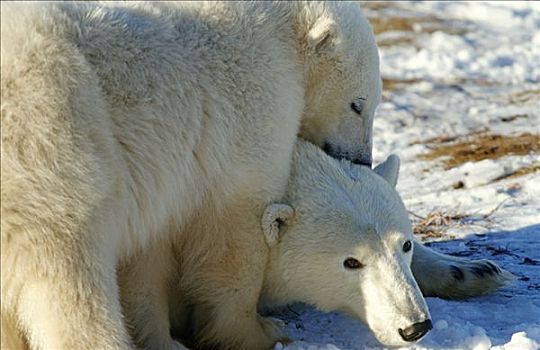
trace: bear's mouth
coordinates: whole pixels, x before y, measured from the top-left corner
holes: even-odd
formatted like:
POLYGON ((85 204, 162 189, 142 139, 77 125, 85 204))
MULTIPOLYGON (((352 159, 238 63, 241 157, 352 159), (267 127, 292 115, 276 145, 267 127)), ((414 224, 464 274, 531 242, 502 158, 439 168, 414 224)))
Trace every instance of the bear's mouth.
POLYGON ((365 166, 372 168, 372 162, 371 157, 367 158, 368 157, 361 157, 356 156, 356 157, 351 156, 348 152, 344 152, 339 146, 334 146, 328 142, 324 142, 322 149, 326 154, 335 159, 340 160, 344 159, 348 160, 354 164, 365 166))
POLYGON ((370 168, 372 167, 372 163, 371 161, 367 161, 360 158, 357 158, 350 161, 354 164, 356 164, 366 166, 370 168))

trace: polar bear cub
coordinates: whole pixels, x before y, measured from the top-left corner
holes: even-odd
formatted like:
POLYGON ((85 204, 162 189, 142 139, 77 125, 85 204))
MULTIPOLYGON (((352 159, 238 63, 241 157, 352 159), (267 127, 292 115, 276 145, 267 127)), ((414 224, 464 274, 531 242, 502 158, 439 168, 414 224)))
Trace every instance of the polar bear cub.
POLYGON ((399 163, 398 157, 392 156, 373 170, 365 167, 354 166, 348 162, 330 159, 310 144, 299 142, 293 160, 293 167, 287 192, 282 204, 274 204, 267 207, 262 219, 262 228, 271 250, 261 301, 263 305, 300 301, 314 305, 324 311, 342 311, 366 323, 379 341, 386 345, 402 345, 419 339, 431 328, 430 313, 410 267, 413 257, 414 238, 407 212, 399 196, 393 187, 397 179, 399 163))
POLYGON ((398 178, 399 158, 392 156, 373 170, 330 158, 309 144, 299 141, 293 159, 293 166, 287 192, 282 204, 269 205, 262 219, 262 228, 271 249, 261 300, 262 305, 274 305, 297 301, 314 305, 324 311, 341 311, 361 320, 369 327, 380 342, 389 346, 399 346, 420 339, 431 327, 430 315, 422 295, 450 298, 466 298, 490 292, 504 285, 512 279, 512 275, 488 260, 474 261, 452 257, 438 253, 415 242, 407 211, 394 187, 398 178))

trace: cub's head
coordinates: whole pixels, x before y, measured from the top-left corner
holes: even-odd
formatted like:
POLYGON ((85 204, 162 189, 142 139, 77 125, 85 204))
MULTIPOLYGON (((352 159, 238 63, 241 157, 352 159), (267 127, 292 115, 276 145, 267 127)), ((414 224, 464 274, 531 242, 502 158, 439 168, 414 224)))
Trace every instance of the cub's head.
POLYGON ((378 53, 372 29, 355 2, 298 2, 296 29, 300 57, 304 67, 305 87, 305 108, 300 127, 300 137, 317 145, 334 158, 344 158, 358 164, 371 165, 372 131, 373 116, 381 96, 381 83, 378 53))
POLYGON ((271 255, 263 295, 263 303, 269 304, 299 301, 314 305, 325 311, 341 311, 359 319, 368 325, 378 340, 385 345, 396 346, 420 339, 431 327, 430 314, 410 268, 413 251, 413 234, 407 211, 394 188, 398 177, 399 159, 395 156, 391 156, 373 171, 365 167, 353 165, 349 162, 332 159, 313 146, 306 143, 299 143, 293 160, 293 170, 284 204, 273 204, 267 207, 262 219, 262 227, 271 250, 271 255))

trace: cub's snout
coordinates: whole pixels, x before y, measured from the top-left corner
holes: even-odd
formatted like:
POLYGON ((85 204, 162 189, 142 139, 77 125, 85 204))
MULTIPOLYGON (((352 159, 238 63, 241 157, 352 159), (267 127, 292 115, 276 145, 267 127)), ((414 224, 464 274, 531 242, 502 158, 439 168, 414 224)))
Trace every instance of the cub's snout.
POLYGON ((400 328, 398 331, 403 340, 409 342, 413 342, 418 340, 422 338, 427 332, 433 328, 432 321, 428 319, 422 322, 416 323, 404 329, 400 328))

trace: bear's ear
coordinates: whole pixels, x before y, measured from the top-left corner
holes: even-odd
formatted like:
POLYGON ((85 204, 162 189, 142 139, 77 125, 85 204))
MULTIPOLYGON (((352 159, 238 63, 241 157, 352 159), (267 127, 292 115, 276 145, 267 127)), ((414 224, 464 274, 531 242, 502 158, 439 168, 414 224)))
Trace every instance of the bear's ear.
POLYGON ((310 51, 320 55, 328 54, 334 51, 336 46, 336 42, 338 38, 338 29, 336 24, 332 19, 322 18, 317 20, 313 26, 310 30, 307 35, 307 44, 310 51))
POLYGON ((280 228, 284 225, 288 224, 294 215, 294 211, 292 207, 288 205, 284 204, 270 204, 265 210, 262 217, 261 224, 262 228, 267 244, 271 247, 275 246, 279 239, 280 228))
POLYGON ((392 154, 382 163, 378 165, 374 168, 374 171, 383 178, 394 187, 396 186, 398 178, 400 163, 400 158, 396 155, 392 154))

